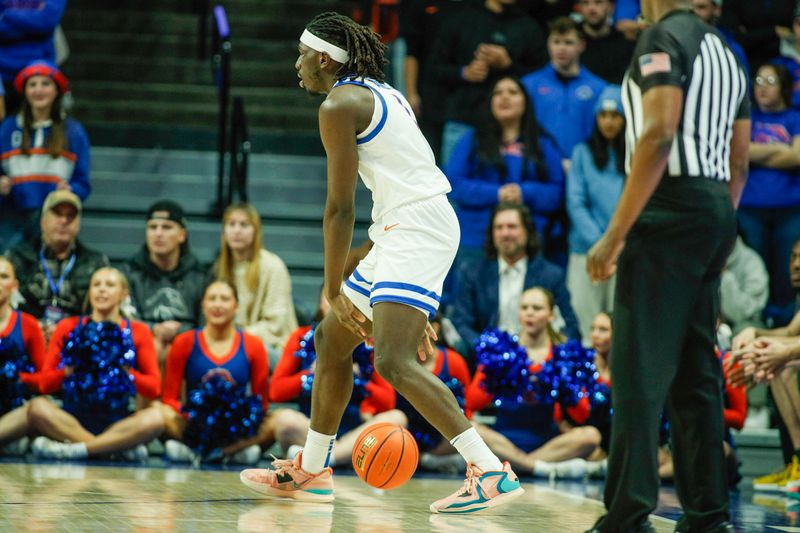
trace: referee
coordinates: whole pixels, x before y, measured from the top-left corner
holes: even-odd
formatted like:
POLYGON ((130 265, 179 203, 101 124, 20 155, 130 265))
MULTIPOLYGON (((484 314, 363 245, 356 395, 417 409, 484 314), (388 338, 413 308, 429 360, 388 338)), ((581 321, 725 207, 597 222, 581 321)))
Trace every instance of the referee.
POLYGON ((589 531, 622 532, 654 531, 647 517, 656 507, 659 485, 657 462, 659 416, 666 405, 673 447, 677 492, 684 511, 675 531, 706 532, 731 531, 723 450, 723 412, 721 367, 714 350, 720 274, 735 239, 735 212, 746 180, 750 126, 746 74, 720 34, 690 12, 691 0, 641 0, 642 15, 653 24, 639 38, 631 64, 623 82, 623 101, 626 115, 627 181, 616 211, 605 234, 589 252, 587 268, 593 280, 605 280, 618 270, 614 310, 614 330, 611 364, 614 415, 607 479, 604 498, 608 513, 589 531))

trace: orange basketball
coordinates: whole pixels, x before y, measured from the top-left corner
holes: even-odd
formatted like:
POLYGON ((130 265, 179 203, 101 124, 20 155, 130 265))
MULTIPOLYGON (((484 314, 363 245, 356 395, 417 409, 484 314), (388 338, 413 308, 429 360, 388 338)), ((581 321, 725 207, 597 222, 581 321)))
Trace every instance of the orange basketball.
POLYGON ((352 461, 354 469, 360 478, 372 487, 383 489, 390 489, 398 487, 408 481, 415 471, 418 463, 419 453, 416 441, 406 429, 396 424, 384 423, 377 423, 364 429, 358 437, 352 453, 352 461))

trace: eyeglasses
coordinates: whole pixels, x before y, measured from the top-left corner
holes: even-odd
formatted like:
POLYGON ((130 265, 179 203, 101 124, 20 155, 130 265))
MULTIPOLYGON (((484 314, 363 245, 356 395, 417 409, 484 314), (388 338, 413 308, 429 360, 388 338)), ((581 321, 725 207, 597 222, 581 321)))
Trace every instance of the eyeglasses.
POLYGON ((755 84, 759 86, 769 85, 770 86, 774 86, 778 85, 779 81, 777 77, 772 75, 770 75, 765 77, 761 76, 757 76, 755 79, 755 84))

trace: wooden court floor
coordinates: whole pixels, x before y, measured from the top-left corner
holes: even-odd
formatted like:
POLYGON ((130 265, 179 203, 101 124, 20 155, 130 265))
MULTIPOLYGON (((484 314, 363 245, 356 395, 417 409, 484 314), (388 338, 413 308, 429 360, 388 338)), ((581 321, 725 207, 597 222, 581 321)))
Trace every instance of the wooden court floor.
MULTIPOLYGON (((430 502, 452 492, 462 483, 456 479, 414 478, 401 488, 384 492, 370 488, 353 475, 337 475, 336 480, 336 501, 332 504, 312 504, 262 498, 239 483, 238 470, 216 471, 168 468, 125 467, 53 463, 0 463, 0 532, 82 532, 105 531, 166 533, 171 531, 206 532, 337 533, 341 532, 376 533, 414 532, 468 533, 487 532, 580 532, 589 527, 603 512, 602 504, 595 500, 559 491, 545 485, 523 484, 527 492, 512 504, 498 508, 491 513, 462 516, 433 515, 427 510, 430 502)), ((654 516, 654 524, 659 532, 673 530, 674 522, 654 516)))

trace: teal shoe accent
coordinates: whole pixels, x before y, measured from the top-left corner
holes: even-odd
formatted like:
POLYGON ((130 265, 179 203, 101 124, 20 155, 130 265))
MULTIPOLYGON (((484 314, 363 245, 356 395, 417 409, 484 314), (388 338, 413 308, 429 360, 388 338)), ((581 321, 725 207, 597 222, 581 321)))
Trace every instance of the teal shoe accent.
POLYGON ((515 490, 520 488, 519 480, 514 481, 509 479, 507 474, 503 473, 503 479, 498 483, 497 488, 499 493, 507 493, 515 490))
POLYGON ((305 489, 304 492, 321 495, 328 495, 333 493, 333 489, 305 489))

